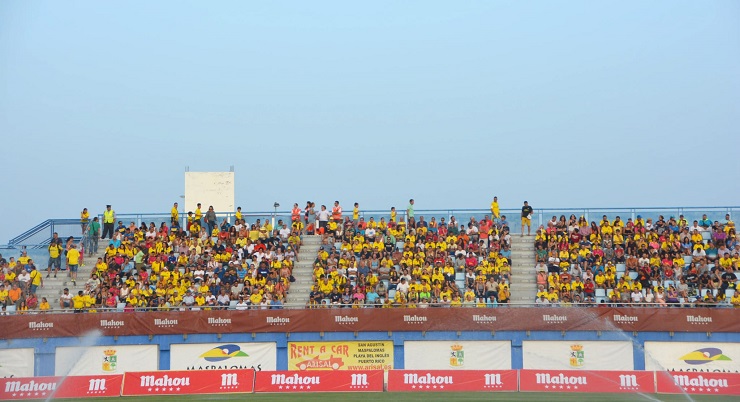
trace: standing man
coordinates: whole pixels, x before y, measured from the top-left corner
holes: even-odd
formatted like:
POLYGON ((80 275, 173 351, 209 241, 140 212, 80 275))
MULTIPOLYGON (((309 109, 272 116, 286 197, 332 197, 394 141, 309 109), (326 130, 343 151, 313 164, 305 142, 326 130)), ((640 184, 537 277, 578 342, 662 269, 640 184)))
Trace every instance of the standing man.
POLYGON ((179 222, 179 217, 178 204, 179 203, 175 202, 171 210, 171 224, 173 225, 176 223, 174 222, 179 222))
POLYGON ((194 222, 198 222, 198 226, 202 226, 201 218, 202 219, 201 203, 198 203, 195 211, 194 222))
POLYGON ((357 203, 354 203, 353 214, 353 221, 356 225, 359 220, 359 203, 355 202, 357 203))
POLYGON ((56 278, 58 272, 61 267, 61 256, 63 249, 61 245, 61 239, 58 238, 58 234, 55 232, 48 248, 49 254, 49 259, 47 269, 47 277, 48 279, 51 273, 52 265, 54 268, 54 278, 56 278))
POLYGON ((410 229, 415 227, 414 216, 414 199, 409 199, 409 204, 406 211, 407 218, 407 222, 410 229))
POLYGON ((334 207, 332 209, 332 220, 338 223, 339 224, 341 224, 342 218, 342 209, 339 203, 339 201, 335 201, 334 203, 334 207))
POLYGON ((205 220, 208 227, 208 235, 211 236, 214 229, 217 223, 217 219, 213 206, 209 206, 209 208, 205 215, 205 220))
POLYGON ((327 210, 325 205, 321 205, 320 211, 317 214, 317 218, 319 226, 319 229, 322 229, 321 234, 325 233, 327 226, 329 218, 329 213, 327 210))
POLYGON ((88 245, 88 255, 91 256, 98 253, 98 244, 100 233, 100 223, 98 217, 94 217, 92 221, 88 227, 88 236, 87 236, 89 244, 88 245))
POLYGON ((75 244, 71 244, 70 248, 67 252, 67 256, 66 260, 69 271, 70 276, 73 283, 76 286, 77 273, 78 269, 80 256, 80 252, 76 248, 75 244))
POLYGON ((32 265, 30 275, 30 294, 36 295, 36 291, 39 287, 43 287, 43 278, 41 273, 36 269, 35 265, 32 265))
POLYGON ((524 204, 522 208, 521 216, 522 232, 521 236, 524 237, 524 227, 526 224, 527 230, 528 237, 531 233, 531 220, 533 212, 533 208, 529 205, 527 201, 524 201, 524 204))
POLYGON ((109 235, 109 239, 113 240, 115 218, 116 218, 114 209, 112 211, 111 205, 107 205, 103 215, 104 215, 103 222, 103 231, 101 239, 105 239, 107 233, 109 235))
POLYGON ((500 210, 498 200, 496 196, 494 196, 491 205, 491 211, 494 222, 498 222, 498 221, 500 217, 500 210))

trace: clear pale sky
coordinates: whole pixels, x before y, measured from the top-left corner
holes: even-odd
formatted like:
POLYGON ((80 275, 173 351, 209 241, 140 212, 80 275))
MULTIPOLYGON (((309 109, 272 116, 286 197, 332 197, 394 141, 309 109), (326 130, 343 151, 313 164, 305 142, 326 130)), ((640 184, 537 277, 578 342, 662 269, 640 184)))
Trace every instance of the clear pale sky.
POLYGON ((0 0, 0 165, 2 169, 0 206, 5 216, 0 225, 0 244, 48 218, 78 218, 82 206, 100 214, 108 202, 119 212, 166 212, 184 191, 184 171, 221 171, 236 166, 236 202, 245 210, 270 210, 274 200, 288 208, 294 202, 359 204, 365 209, 405 208, 408 198, 416 198, 416 208, 485 208, 497 194, 503 208, 517 208, 525 198, 535 207, 703 206, 740 204, 740 1, 726 1, 330 1, 36 1, 0 0))

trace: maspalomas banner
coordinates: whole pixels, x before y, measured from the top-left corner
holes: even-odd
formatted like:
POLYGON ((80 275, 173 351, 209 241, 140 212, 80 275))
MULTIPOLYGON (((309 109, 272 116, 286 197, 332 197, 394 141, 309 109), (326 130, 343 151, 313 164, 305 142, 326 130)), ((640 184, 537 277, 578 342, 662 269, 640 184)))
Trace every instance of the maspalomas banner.
POLYGON ((0 378, 17 377, 32 377, 34 374, 34 348, 12 348, 10 349, 4 349, 0 350, 0 378))
POLYGON ((389 370, 393 368, 394 355, 392 341, 339 341, 335 342, 288 342, 288 370, 389 370))
POLYGON ((84 375, 119 374, 132 371, 157 370, 159 351, 157 345, 110 345, 106 346, 78 347, 57 347, 55 359, 55 374, 61 376, 71 375, 75 376, 84 375))
POLYGON ((721 332, 740 332, 740 324, 733 309, 651 308, 611 308, 607 307, 585 308, 476 308, 454 309, 349 309, 208 311, 68 314, 18 315, 3 317, 3 329, 0 333, 0 339, 43 337, 76 337, 87 331, 95 330, 106 336, 152 334, 152 335, 210 333, 302 332, 409 331, 581 331, 628 331, 721 332))
POLYGON ((206 343, 202 344, 172 344, 170 350, 170 370, 221 370, 250 369, 258 371, 276 371, 277 348, 275 343, 206 343))
POLYGON ((0 379, 0 400, 40 399, 45 400, 60 398, 72 398, 77 399, 91 397, 113 397, 120 396, 123 378, 123 374, 117 375, 89 376, 49 377, 20 378, 0 379))
POLYGON ((404 367, 408 370, 508 370, 512 368, 511 357, 511 341, 405 341, 404 346, 404 367))
POLYGON ((740 343, 705 342, 645 342, 645 370, 680 372, 711 372, 740 373, 740 343))
POLYGON ((625 371, 634 369, 633 348, 631 342, 627 341, 523 341, 523 368, 528 369, 551 370, 621 370, 625 371))

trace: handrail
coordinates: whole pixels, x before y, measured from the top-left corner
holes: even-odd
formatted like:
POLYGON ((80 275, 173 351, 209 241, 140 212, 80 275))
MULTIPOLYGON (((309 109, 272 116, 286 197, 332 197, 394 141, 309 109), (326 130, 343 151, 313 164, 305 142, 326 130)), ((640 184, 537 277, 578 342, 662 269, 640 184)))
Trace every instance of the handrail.
POLYGON ((49 227, 51 223, 51 219, 47 219, 41 223, 21 234, 12 239, 9 240, 8 244, 11 245, 17 244, 39 232, 47 227, 49 227))
MULTIPOLYGON (((707 213, 740 213, 740 206, 694 206, 644 207, 627 207, 585 207, 575 208, 571 207, 555 208, 551 207, 535 208, 532 224, 535 228, 547 222, 547 216, 551 214, 568 213, 574 213, 583 214, 589 221, 589 214, 617 213, 625 214, 625 218, 634 218, 641 213, 660 212, 664 214, 707 213)), ((48 219, 9 241, 8 246, 14 248, 26 240, 48 228, 52 227, 49 238, 55 225, 70 225, 79 224, 79 219, 48 219)), ((415 215, 443 216, 448 217, 457 214, 473 214, 490 215, 490 208, 447 208, 445 209, 415 209, 415 215)), ((116 213, 116 220, 135 221, 137 226, 149 218, 168 220, 170 215, 169 211, 158 213, 149 212, 143 213, 116 213)), ((291 216, 291 210, 267 210, 265 211, 250 211, 241 213, 246 218, 282 218, 291 216)), ((520 209, 514 208, 501 208, 501 214, 509 216, 512 230, 520 227, 518 221, 520 209)), ((360 210, 360 217, 367 218, 373 216, 378 218, 389 216, 390 209, 376 210, 360 210)), ((215 212, 219 220, 227 219, 228 223, 233 223, 234 212, 222 212, 215 212)), ((181 226, 185 226, 187 222, 187 211, 180 211, 181 226)), ((405 215, 405 207, 401 206, 397 211, 399 218, 405 215)), ((345 209, 344 216, 351 216, 351 209, 345 209)), ((102 220, 102 213, 97 216, 102 220)))

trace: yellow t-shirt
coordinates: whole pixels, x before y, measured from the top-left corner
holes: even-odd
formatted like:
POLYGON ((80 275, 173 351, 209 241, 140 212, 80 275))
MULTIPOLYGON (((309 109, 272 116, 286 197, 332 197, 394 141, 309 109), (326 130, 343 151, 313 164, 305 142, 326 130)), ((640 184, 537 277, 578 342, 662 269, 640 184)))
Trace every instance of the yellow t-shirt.
POLYGON ((68 265, 78 265, 79 263, 80 252, 75 248, 71 249, 67 252, 68 265))

